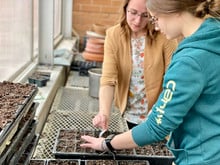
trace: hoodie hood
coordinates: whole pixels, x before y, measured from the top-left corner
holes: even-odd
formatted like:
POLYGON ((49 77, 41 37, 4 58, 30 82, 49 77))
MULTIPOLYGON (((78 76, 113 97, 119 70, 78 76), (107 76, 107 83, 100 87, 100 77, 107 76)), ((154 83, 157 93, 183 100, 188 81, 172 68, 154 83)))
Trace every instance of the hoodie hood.
POLYGON ((176 52, 180 51, 183 49, 188 48, 192 48, 201 49, 215 54, 220 55, 220 19, 214 18, 207 18, 201 25, 197 31, 189 37, 186 38, 180 43, 178 48, 177 48, 176 52))

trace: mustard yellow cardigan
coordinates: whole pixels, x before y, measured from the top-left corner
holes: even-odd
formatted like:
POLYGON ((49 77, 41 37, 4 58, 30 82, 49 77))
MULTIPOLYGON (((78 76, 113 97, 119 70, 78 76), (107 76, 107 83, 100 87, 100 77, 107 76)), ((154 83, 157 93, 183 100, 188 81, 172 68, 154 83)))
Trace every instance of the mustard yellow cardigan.
MULTIPOLYGON (((102 86, 106 85, 115 86, 115 90, 114 97, 115 106, 119 109, 122 115, 126 107, 130 81, 132 69, 131 46, 131 41, 126 39, 123 31, 119 24, 112 27, 107 30, 106 35, 104 46, 104 59, 103 63, 102 74, 100 84, 102 86)), ((173 52, 177 46, 177 41, 168 41, 163 34, 159 34, 155 40, 153 41, 152 45, 146 42, 144 62, 144 71, 145 79, 144 77, 146 95, 148 102, 148 112, 157 99, 162 89, 163 76, 170 61, 173 52)))

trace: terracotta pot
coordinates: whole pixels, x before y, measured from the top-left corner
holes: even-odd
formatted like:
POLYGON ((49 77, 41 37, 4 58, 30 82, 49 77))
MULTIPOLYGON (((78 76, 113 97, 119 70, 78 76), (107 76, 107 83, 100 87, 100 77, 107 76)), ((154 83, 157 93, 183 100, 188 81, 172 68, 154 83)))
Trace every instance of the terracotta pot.
POLYGON ((104 43, 105 39, 97 38, 88 38, 87 41, 87 43, 97 44, 101 44, 104 45, 104 43))
POLYGON ((100 44, 95 44, 88 42, 87 42, 85 50, 88 52, 98 53, 103 54, 104 52, 104 45, 100 44))
POLYGON ((87 47, 86 46, 85 51, 92 53, 103 54, 104 54, 104 51, 100 49, 89 48, 87 47))
POLYGON ((85 60, 92 61, 102 62, 104 57, 104 54, 91 53, 91 52, 84 51, 82 54, 82 55, 85 60))
POLYGON ((99 24, 93 24, 92 26, 92 30, 96 33, 102 35, 106 36, 104 35, 106 35, 106 31, 107 27, 103 25, 99 24))
POLYGON ((104 44, 95 44, 91 42, 87 42, 86 45, 86 47, 96 49, 103 49, 104 51, 104 44))
POLYGON ((101 35, 93 31, 86 31, 86 35, 89 37, 93 37, 100 38, 104 39, 106 37, 103 35, 101 35))

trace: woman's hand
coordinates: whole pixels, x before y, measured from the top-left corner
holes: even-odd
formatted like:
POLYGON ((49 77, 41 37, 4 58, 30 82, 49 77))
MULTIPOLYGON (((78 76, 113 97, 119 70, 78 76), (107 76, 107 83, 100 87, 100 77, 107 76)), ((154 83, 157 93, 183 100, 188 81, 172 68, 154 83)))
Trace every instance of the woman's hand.
POLYGON ((103 138, 96 138, 91 136, 83 135, 85 136, 81 136, 81 139, 86 142, 80 145, 82 148, 91 148, 95 150, 102 151, 104 150, 102 146, 102 144, 105 139, 103 138))
POLYGON ((94 126, 102 129, 103 130, 108 130, 108 125, 109 121, 107 116, 100 113, 98 113, 93 119, 92 121, 94 126))

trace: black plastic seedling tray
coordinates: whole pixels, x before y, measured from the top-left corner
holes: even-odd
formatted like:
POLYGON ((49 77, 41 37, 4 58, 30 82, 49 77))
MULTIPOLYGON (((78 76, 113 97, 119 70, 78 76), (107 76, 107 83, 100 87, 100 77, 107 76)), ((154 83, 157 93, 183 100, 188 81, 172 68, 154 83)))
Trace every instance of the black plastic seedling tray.
POLYGON ((35 84, 39 87, 43 87, 47 85, 48 77, 40 76, 32 76, 28 77, 28 80, 30 84, 35 84))
POLYGON ((83 160, 85 161, 81 161, 81 165, 150 165, 148 161, 144 160, 83 160))
POLYGON ((33 73, 30 77, 29 75, 28 80, 30 84, 34 84, 38 86, 39 87, 43 87, 47 85, 47 81, 51 80, 50 79, 51 73, 47 72, 37 72, 33 73))
POLYGON ((33 103, 33 100, 35 96, 37 93, 38 89, 36 88, 34 88, 29 95, 25 96, 24 95, 24 99, 22 103, 20 103, 16 111, 13 116, 14 116, 12 120, 5 125, 0 132, 0 155, 1 155, 6 147, 17 131, 19 127, 19 125, 23 117, 24 118, 26 116, 33 103))
MULTIPOLYGON (((101 158, 106 159, 112 159, 112 155, 106 152, 105 153, 96 151, 92 149, 88 148, 81 148, 80 145, 82 143, 81 138, 82 135, 89 135, 93 136, 98 137, 100 131, 94 130, 76 129, 68 130, 64 129, 60 129, 57 136, 53 150, 53 152, 56 158, 64 158, 69 159, 73 158, 88 159, 97 159, 101 158)), ((133 149, 128 149, 126 150, 121 150, 116 152, 116 155, 118 158, 119 154, 121 158, 126 157, 129 155, 135 154, 133 149)), ((117 134, 117 132, 113 132, 116 134, 117 134)))
POLYGON ((46 160, 42 159, 32 159, 34 160, 31 159, 28 165, 46 165, 47 164, 46 160))
POLYGON ((19 159, 16 165, 29 165, 32 155, 36 146, 38 141, 38 137, 40 136, 36 135, 35 135, 32 140, 31 142, 27 147, 24 152, 19 159))
POLYGON ((70 160, 61 159, 57 159, 53 160, 54 159, 50 160, 47 160, 47 165, 80 165, 80 160, 72 160, 68 159, 70 160))
POLYGON ((60 129, 58 132, 57 136, 53 150, 53 154, 54 154, 56 158, 65 159, 71 159, 94 160, 115 160, 144 160, 149 163, 155 165, 171 165, 174 157, 172 155, 167 149, 165 145, 165 141, 144 147, 133 149, 116 151, 116 155, 113 155, 107 152, 103 153, 104 152, 99 152, 92 149, 86 148, 81 148, 80 145, 82 142, 80 138, 83 135, 89 135, 93 136, 98 137, 99 131, 95 130, 72 129, 70 130, 64 129, 60 129))
POLYGON ((47 72, 42 72, 38 71, 34 73, 43 77, 49 81, 51 76, 51 73, 47 72))
POLYGON ((99 62, 93 61, 81 61, 75 60, 77 61, 73 61, 71 65, 71 70, 78 71, 79 71, 79 75, 82 76, 88 76, 89 74, 88 75, 88 70, 92 68, 101 68, 102 66, 103 65, 99 62))
MULTIPOLYGON (((64 129, 60 129, 57 136, 53 150, 53 154, 54 153, 56 157, 61 158, 72 158, 74 155, 74 158, 89 158, 94 159, 94 157, 98 157, 97 158, 101 157, 106 158, 104 157, 111 158, 112 156, 106 153, 98 152, 92 149, 86 148, 81 148, 80 145, 82 143, 81 138, 82 135, 89 135, 93 136, 98 137, 100 131, 94 130, 76 129, 68 130, 64 129)), ((127 153, 131 154, 134 153, 133 150, 127 151, 128 151, 123 153, 127 153)))
POLYGON ((33 119, 29 127, 26 135, 24 136, 23 137, 19 144, 17 148, 17 150, 14 154, 10 159, 8 162, 10 163, 8 164, 12 164, 14 165, 18 163, 20 158, 21 158, 22 154, 24 153, 26 148, 27 148, 30 143, 31 145, 31 143, 35 136, 36 124, 38 123, 34 120, 33 119))
POLYGON ((22 118, 21 123, 19 123, 18 130, 14 136, 13 137, 11 144, 7 146, 5 152, 1 155, 0 160, 0 164, 9 164, 6 162, 10 161, 7 159, 11 159, 12 155, 17 152, 17 147, 22 139, 27 133, 30 126, 33 120, 37 105, 34 103, 33 102, 32 106, 29 111, 27 115, 27 118, 22 118))

